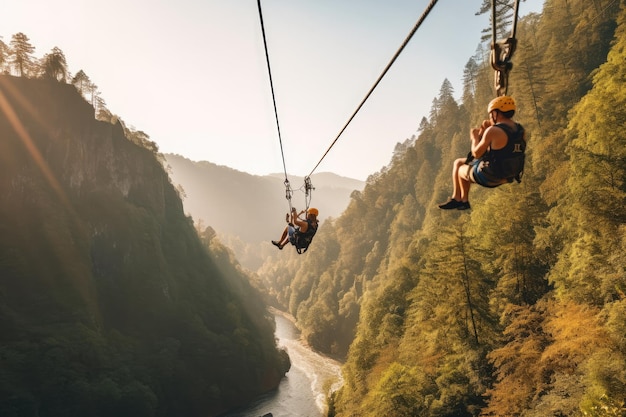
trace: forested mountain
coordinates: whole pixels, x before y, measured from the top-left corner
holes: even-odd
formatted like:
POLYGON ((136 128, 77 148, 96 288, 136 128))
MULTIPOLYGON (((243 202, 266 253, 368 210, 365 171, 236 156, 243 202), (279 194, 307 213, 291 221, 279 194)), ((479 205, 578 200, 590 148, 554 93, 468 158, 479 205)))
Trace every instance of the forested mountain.
MULTIPOLYGON (((256 176, 206 161, 192 161, 180 155, 164 154, 173 183, 182 189, 184 209, 199 224, 210 222, 211 227, 216 231, 220 239, 232 249, 241 264, 251 270, 256 270, 268 256, 275 253, 275 247, 270 244, 270 240, 279 238, 285 224, 284 220, 289 208, 285 195, 285 175, 256 176)), ((323 220, 339 216, 347 206, 352 192, 363 190, 364 182, 339 176, 331 173, 319 173, 311 176, 311 183, 313 187, 308 198, 311 205, 319 209, 323 220)), ((303 188, 304 178, 290 175, 288 179, 293 190, 292 205, 299 209, 305 209, 307 197, 303 188)))
MULTIPOLYGON (((274 250, 257 272, 273 302, 292 312, 311 346, 344 358, 344 387, 332 396, 330 416, 626 416, 626 91, 626 6, 624 0, 546 0, 542 14, 526 16, 520 23, 509 92, 518 102, 517 120, 527 128, 529 144, 524 181, 494 189, 472 188, 472 211, 440 211, 435 205, 449 197, 451 161, 469 151, 468 130, 486 117, 485 106, 495 96, 487 46, 467 61, 461 103, 454 99, 453 86, 445 80, 428 116, 421 121, 418 137, 399 144, 389 166, 369 178, 363 191, 353 192, 348 207, 338 218, 325 221, 306 255, 274 250)), ((210 415, 275 383, 285 369, 255 290, 208 227, 199 239, 172 185, 157 160, 156 147, 140 132, 129 132, 122 124, 93 121, 93 109, 61 82, 65 76, 54 53, 44 58, 43 81, 0 77, 0 159, 0 228, 0 416, 159 415, 210 415)), ((91 92, 100 119, 114 120, 102 105, 91 92)), ((91 83, 77 74, 74 84, 84 95, 91 83)), ((28 65, 19 68, 22 75, 31 75, 28 65)))
POLYGON ((181 199, 164 169, 156 148, 142 133, 127 130, 122 123, 95 120, 94 109, 73 86, 55 77, 28 78, 0 75, 0 347, 0 417, 61 416, 163 416, 206 417, 240 405, 263 392, 275 388, 290 365, 285 352, 277 350, 272 323, 257 291, 209 227, 198 235, 190 218, 184 215, 181 199))
POLYGON ((323 225, 306 257, 284 256, 282 262, 269 261, 258 271, 273 298, 297 318, 309 343, 317 349, 345 357, 344 387, 333 396, 330 416, 626 416, 626 123, 626 8, 624 0, 547 0, 541 15, 532 14, 519 21, 509 91, 519 104, 516 119, 527 129, 528 153, 524 181, 495 189, 471 188, 472 211, 441 211, 436 206, 451 194, 451 161, 468 153, 470 129, 486 117, 486 105, 495 95, 487 45, 466 64, 461 104, 454 99, 452 84, 445 81, 428 117, 422 120, 417 138, 400 145, 389 167, 370 177, 363 191, 355 193, 342 216, 323 225))

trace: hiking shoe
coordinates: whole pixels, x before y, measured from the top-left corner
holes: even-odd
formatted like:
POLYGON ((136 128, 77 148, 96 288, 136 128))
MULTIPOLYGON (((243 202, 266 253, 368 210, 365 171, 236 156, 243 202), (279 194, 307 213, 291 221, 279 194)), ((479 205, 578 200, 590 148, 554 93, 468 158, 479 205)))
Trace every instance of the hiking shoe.
POLYGON ((457 210, 466 210, 471 209, 471 207, 469 201, 465 202, 459 202, 461 203, 457 206, 457 210))
POLYGON ((283 245, 282 247, 278 241, 276 241, 272 240, 271 243, 276 246, 279 247, 277 248, 281 250, 283 249, 283 245))
POLYGON ((460 207, 463 203, 451 198, 445 203, 437 205, 440 209, 447 210, 456 209, 460 207))

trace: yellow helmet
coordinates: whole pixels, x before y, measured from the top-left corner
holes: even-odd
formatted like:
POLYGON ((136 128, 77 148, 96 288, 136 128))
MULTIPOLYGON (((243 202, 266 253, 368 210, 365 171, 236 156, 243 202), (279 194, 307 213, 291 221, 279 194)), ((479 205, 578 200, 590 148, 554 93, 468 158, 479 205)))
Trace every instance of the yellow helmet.
POLYGON ((494 110, 498 110, 502 112, 514 111, 516 110, 516 106, 515 102, 513 98, 509 96, 501 96, 494 99, 489 103, 488 108, 488 113, 494 110))
POLYGON ((308 211, 309 214, 312 214, 316 216, 316 218, 319 214, 319 213, 318 209, 314 208, 309 208, 308 211))

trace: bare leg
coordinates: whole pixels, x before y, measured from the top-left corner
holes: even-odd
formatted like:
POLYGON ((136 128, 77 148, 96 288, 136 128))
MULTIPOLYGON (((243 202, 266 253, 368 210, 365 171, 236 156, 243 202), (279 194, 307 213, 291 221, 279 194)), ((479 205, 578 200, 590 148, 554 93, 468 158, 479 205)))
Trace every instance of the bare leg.
POLYGON ((461 176, 459 171, 465 166, 465 158, 459 158, 454 161, 453 166, 452 175, 453 189, 453 193, 452 197, 454 200, 463 201, 461 200, 467 192, 463 190, 467 185, 463 183, 463 179, 461 176))
POLYGON ((465 210, 470 208, 468 200, 471 183, 469 175, 472 166, 465 164, 466 158, 459 158, 454 161, 453 166, 452 173, 453 193, 451 198, 448 202, 437 205, 440 208, 446 210, 454 209, 465 210))
POLYGON ((288 242, 288 227, 286 227, 283 232, 280 239, 277 241, 272 241, 272 245, 273 244, 281 249, 282 249, 284 245, 288 242))
POLYGON ((288 233, 288 227, 286 227, 283 232, 281 237, 279 241, 282 244, 280 245, 284 245, 285 244, 287 239, 286 240, 288 233))
POLYGON ((470 179, 470 171, 473 167, 470 165, 462 164, 459 168, 457 173, 458 175, 459 200, 459 201, 466 202, 469 200, 469 194, 470 188, 472 183, 470 179))

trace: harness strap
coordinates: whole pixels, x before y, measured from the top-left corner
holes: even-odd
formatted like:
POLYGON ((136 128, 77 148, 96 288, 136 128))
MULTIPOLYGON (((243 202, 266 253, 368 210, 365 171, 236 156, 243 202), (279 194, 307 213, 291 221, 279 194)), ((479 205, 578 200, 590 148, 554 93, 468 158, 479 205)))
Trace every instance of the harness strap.
POLYGON ((298 254, 301 254, 307 251, 310 244, 318 229, 312 227, 311 221, 307 220, 308 227, 306 232, 302 232, 297 228, 294 234, 294 239, 292 243, 296 248, 298 254), (304 242, 304 245, 300 246, 299 243, 304 242))
POLYGON ((523 126, 518 123, 516 123, 517 130, 515 131, 510 127, 502 122, 495 125, 503 130, 507 136, 507 145, 503 149, 510 148, 511 155, 507 158, 504 158, 504 160, 519 158, 521 158, 521 171, 517 172, 514 177, 506 177, 510 183, 514 180, 520 184, 523 174, 523 166, 525 158, 525 144, 522 149, 522 143, 525 143, 523 126), (515 148, 520 145, 520 148, 516 153, 515 148))

